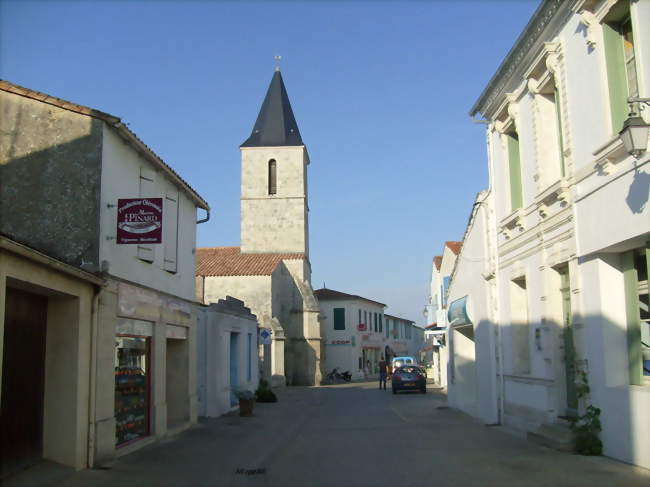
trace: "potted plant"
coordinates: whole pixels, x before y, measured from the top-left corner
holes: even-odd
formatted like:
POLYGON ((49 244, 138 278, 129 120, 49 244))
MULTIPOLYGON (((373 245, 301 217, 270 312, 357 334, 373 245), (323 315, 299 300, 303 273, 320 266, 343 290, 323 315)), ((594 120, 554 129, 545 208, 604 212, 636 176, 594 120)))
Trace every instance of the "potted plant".
POLYGON ((253 416, 253 409, 255 401, 255 395, 252 391, 248 390, 240 390, 236 392, 236 395, 239 400, 240 416, 253 416))

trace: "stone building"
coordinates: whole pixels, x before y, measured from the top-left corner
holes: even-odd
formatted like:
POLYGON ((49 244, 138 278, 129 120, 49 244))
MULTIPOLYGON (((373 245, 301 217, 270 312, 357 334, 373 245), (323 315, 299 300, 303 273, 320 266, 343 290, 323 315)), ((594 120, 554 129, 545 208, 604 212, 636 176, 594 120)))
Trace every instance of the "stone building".
MULTIPOLYGON (((49 292, 45 283, 27 287, 17 283, 34 303, 46 300, 47 314, 35 326, 45 337, 63 328, 52 316, 68 320, 70 328, 57 337, 56 348, 34 352, 34 360, 54 361, 55 368, 68 371, 43 386, 35 375, 32 383, 40 389, 47 409, 52 393, 63 398, 70 394, 72 383, 80 405, 67 410, 71 416, 81 415, 83 425, 75 429, 75 456, 49 447, 50 429, 32 438, 31 459, 45 456, 77 468, 97 465, 189 426, 196 421, 196 408, 194 251, 198 208, 209 210, 208 204, 170 167, 115 116, 3 81, 0 85, 0 232, 14 241, 86 273, 75 276, 84 279, 90 274, 101 277, 101 286, 95 286, 91 309, 55 308, 60 303, 75 301, 75 291, 49 292), (162 201, 162 243, 118 244, 118 201, 129 197, 141 202, 162 201)), ((0 291, 0 307, 10 314, 17 303, 0 291)), ((71 425, 72 420, 52 422, 54 432, 71 425)), ((16 288, 16 277, 7 276, 2 287, 16 288)), ((12 326, 0 329, 6 340, 11 341, 12 326)), ((16 372, 12 366, 3 369, 3 390, 5 377, 16 372)), ((20 345, 22 353, 33 353, 28 342, 20 345)), ((59 416, 49 416, 46 409, 44 419, 46 425, 59 416)), ((61 402, 58 407, 75 403, 61 402)))
POLYGON ((241 196, 241 247, 214 247, 197 249, 196 287, 198 300, 207 304, 223 299, 228 295, 241 299, 258 318, 261 327, 272 330, 273 335, 272 344, 264 346, 263 361, 263 377, 271 380, 273 385, 290 384, 312 385, 321 382, 321 334, 319 318, 320 309, 311 286, 311 266, 309 258, 309 240, 307 174, 309 156, 298 129, 280 71, 276 69, 251 135, 241 146, 242 161, 241 196))

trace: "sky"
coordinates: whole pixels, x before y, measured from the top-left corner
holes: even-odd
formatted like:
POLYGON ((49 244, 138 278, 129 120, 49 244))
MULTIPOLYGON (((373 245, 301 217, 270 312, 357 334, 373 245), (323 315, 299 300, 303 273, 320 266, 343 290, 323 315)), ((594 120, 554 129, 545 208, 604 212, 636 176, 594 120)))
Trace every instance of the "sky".
POLYGON ((476 193, 488 186, 485 125, 473 123, 468 113, 536 9, 541 0, 428 1, 424 0, 342 1, 260 1, 0 0, 0 79, 119 116, 142 140, 170 165, 212 206, 211 220, 198 228, 197 247, 240 245, 240 144, 249 136, 274 71, 276 55, 282 55, 281 70, 299 129, 309 152, 310 257, 313 289, 325 287, 387 303, 387 313, 425 324, 423 310, 427 300, 432 257, 441 254, 445 240, 462 240, 476 193))

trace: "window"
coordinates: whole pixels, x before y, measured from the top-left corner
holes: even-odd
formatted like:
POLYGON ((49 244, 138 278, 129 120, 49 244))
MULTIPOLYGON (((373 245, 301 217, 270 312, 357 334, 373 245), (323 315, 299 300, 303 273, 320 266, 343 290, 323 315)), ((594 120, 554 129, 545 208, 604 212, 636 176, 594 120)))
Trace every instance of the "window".
POLYGON ((382 333, 383 331, 382 315, 380 313, 379 315, 379 332, 382 333))
POLYGON ((364 311, 364 322, 363 322, 366 326, 366 330, 369 331, 370 331, 370 327, 368 323, 367 315, 367 311, 365 309, 364 311))
POLYGON ((268 194, 273 195, 277 194, 277 164, 275 160, 271 159, 268 163, 268 194))
POLYGON ((334 330, 345 330, 345 309, 343 308, 334 308, 334 330))
POLYGON ((375 311, 374 316, 374 331, 377 332, 378 330, 378 315, 375 311))
POLYGON ((630 384, 640 385, 650 381, 650 319, 648 281, 648 270, 650 266, 650 243, 646 247, 624 253, 622 257, 625 288, 628 344, 628 361, 630 384))
POLYGON ((385 337, 388 338, 389 338, 390 334, 390 320, 387 318, 386 317, 385 324, 385 337))
POLYGON ((511 331, 513 354, 513 372, 516 374, 530 374, 530 337, 528 317, 527 290, 526 281, 525 277, 521 277, 510 282, 510 313, 511 331))
POLYGON ((358 324, 361 324, 362 322, 362 311, 360 308, 358 311, 358 324))
POLYGON ((536 111, 538 119, 536 125, 538 141, 538 150, 540 176, 544 188, 554 183, 561 177, 565 177, 564 151, 562 133, 562 127, 560 93, 553 77, 550 77, 535 96, 536 111))
POLYGON ((635 46, 629 7, 629 3, 625 1, 620 1, 611 10, 602 26, 605 52, 610 105, 610 111, 613 133, 619 132, 628 114, 627 97, 638 96, 638 83, 636 65, 635 46))
POLYGON ((507 142, 508 166, 508 170, 510 186, 510 193, 511 211, 515 211, 523 206, 522 195, 522 183, 521 170, 520 155, 519 138, 517 132, 514 130, 505 134, 507 142))
POLYGON ((442 295, 442 306, 445 307, 447 306, 447 291, 449 287, 450 281, 450 276, 447 276, 443 277, 443 283, 441 295, 442 295))

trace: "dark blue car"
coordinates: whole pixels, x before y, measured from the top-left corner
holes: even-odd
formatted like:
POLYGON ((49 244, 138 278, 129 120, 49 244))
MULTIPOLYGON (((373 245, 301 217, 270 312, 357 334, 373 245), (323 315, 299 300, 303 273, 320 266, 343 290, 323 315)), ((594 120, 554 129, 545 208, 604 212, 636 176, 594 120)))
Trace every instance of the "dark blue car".
POLYGON ((398 391, 407 390, 416 390, 426 394, 426 373, 420 366, 406 365, 393 370, 392 383, 392 391, 395 395, 398 391))

